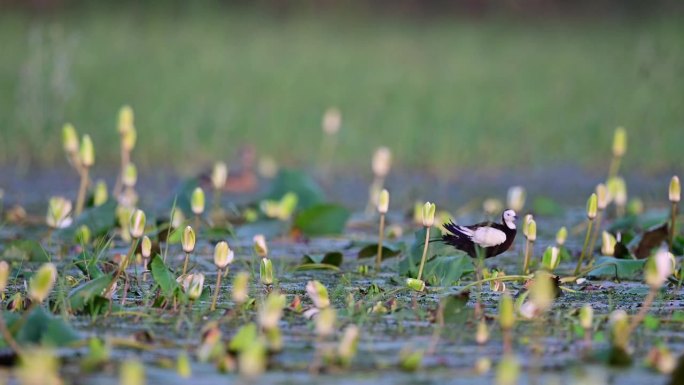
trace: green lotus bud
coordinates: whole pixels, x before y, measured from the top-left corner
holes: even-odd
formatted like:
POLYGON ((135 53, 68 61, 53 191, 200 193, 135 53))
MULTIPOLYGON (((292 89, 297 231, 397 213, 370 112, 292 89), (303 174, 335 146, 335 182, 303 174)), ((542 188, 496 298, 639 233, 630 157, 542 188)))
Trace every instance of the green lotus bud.
POLYGON ((120 385, 145 385, 145 370, 143 364, 139 361, 132 359, 128 359, 121 364, 120 371, 120 385))
POLYGON ((42 265, 32 277, 31 277, 29 285, 29 297, 34 301, 41 304, 49 295, 54 285, 57 278, 57 271, 53 263, 47 263, 42 265))
POLYGON ((117 221, 121 230, 120 234, 122 239, 127 242, 130 242, 131 238, 130 231, 129 232, 130 226, 130 221, 134 210, 130 207, 119 205, 116 209, 116 213, 117 221))
POLYGON ((615 157, 621 157, 625 154, 627 146, 627 135, 626 130, 622 127, 617 127, 614 133, 613 144, 612 150, 615 157))
POLYGON ((269 294, 259 310, 259 323, 262 328, 267 330, 277 328, 283 313, 283 310, 286 304, 286 299, 285 295, 273 292, 269 294))
POLYGON ((317 335, 321 337, 325 337, 329 336, 333 334, 335 330, 336 317, 336 313, 335 309, 330 307, 326 307, 320 311, 317 315, 315 319, 315 327, 317 335))
POLYGON ((542 260, 542 266, 547 270, 551 272, 555 270, 558 266, 560 262, 560 249, 556 246, 547 247, 547 248, 543 255, 542 260))
POLYGON ((526 199, 526 190, 521 186, 514 186, 508 189, 507 196, 507 205, 509 209, 512 209, 517 212, 521 212, 523 210, 526 199))
POLYGON ((142 210, 136 209, 131 216, 130 221, 130 225, 129 229, 131 237, 135 239, 139 239, 144 235, 146 218, 145 214, 142 210))
POLYGON ((678 176, 673 176, 670 183, 669 188, 669 198, 670 202, 674 203, 678 203, 680 201, 681 195, 681 187, 680 182, 678 176))
POLYGON ((597 202, 597 206, 598 210, 603 211, 607 206, 610 202, 611 197, 610 196, 608 189, 605 184, 599 183, 596 187, 597 202))
POLYGON ((338 109, 333 107, 326 110, 323 118, 322 125, 323 130, 326 134, 331 135, 335 135, 339 130, 341 126, 341 114, 338 109))
POLYGON ((660 248, 653 256, 649 257, 644 266, 644 278, 646 283, 653 289, 658 289, 666 282, 668 277, 672 274, 674 257, 666 248, 660 248))
POLYGON ((10 267, 8 263, 6 261, 2 260, 1 262, 0 260, 0 298, 2 293, 4 293, 4 291, 7 286, 10 271, 10 267))
POLYGON ((377 208, 379 213, 382 214, 386 214, 388 211, 390 196, 388 190, 384 189, 380 192, 380 194, 378 200, 378 204, 377 208))
POLYGON ((404 349, 400 353, 399 362, 400 368, 405 371, 410 372, 415 371, 421 367, 423 358, 424 352, 423 350, 416 350, 404 349))
POLYGON ((616 238, 610 233, 606 231, 602 231, 602 242, 601 251, 603 255, 608 256, 613 256, 614 254, 615 246, 617 242, 616 238))
POLYGON ((91 234, 89 227, 86 225, 82 225, 77 228, 75 235, 75 239, 77 243, 82 244, 90 244, 91 234))
POLYGON ((220 190, 224 188, 227 180, 228 172, 228 168, 225 162, 216 162, 212 170, 211 179, 212 184, 215 190, 220 190))
POLYGON ((123 134, 129 131, 134 129, 134 115, 133 110, 130 106, 126 105, 120 109, 118 117, 118 129, 119 133, 123 134))
POLYGON ((141 253, 143 258, 150 258, 152 245, 150 238, 147 236, 143 236, 141 246, 141 253))
POLYGON ((96 208, 102 205, 107 202, 108 198, 108 192, 106 182, 103 180, 99 180, 95 185, 94 193, 93 198, 93 203, 96 208))
POLYGON ((267 258, 262 258, 260 265, 260 280, 262 284, 269 285, 273 284, 273 268, 271 260, 267 258))
POLYGON ((627 213, 630 215, 636 216, 641 215, 644 211, 644 205, 643 201, 639 198, 633 198, 631 199, 630 199, 627 205, 627 213))
POLYGON ((244 350, 240 353, 238 361, 238 368, 240 375, 249 378, 254 378, 260 375, 265 371, 267 361, 265 344, 260 339, 256 339, 252 343, 248 344, 244 350))
POLYGON ((475 373, 479 375, 483 375, 487 373, 491 370, 491 359, 487 357, 481 357, 476 361, 474 369, 475 373))
POLYGON ((627 189, 626 184, 623 178, 619 177, 612 177, 607 181, 607 185, 609 193, 616 205, 621 207, 625 205, 628 199, 627 194, 627 189))
POLYGON ((132 129, 123 134, 121 140, 123 150, 127 152, 132 152, 135 147, 137 140, 137 131, 134 129, 132 129))
POLYGON ((527 239, 528 233, 528 227, 530 222, 533 218, 533 215, 531 214, 527 214, 523 217, 522 226, 522 230, 523 234, 527 239))
POLYGON ((483 210, 486 214, 491 215, 493 215, 500 212, 504 209, 503 203, 498 199, 490 198, 488 198, 483 201, 483 210))
POLYGON ((235 303, 239 305, 245 302, 248 298, 249 274, 245 272, 240 272, 233 278, 232 293, 232 299, 235 303))
POLYGON ((537 234, 537 230, 536 221, 530 216, 529 220, 527 222, 527 233, 525 234, 527 238, 530 242, 535 242, 536 240, 537 234))
POLYGON ((263 258, 267 256, 268 254, 268 249, 264 235, 260 234, 258 234, 253 237, 253 244, 254 250, 257 255, 258 256, 263 258))
POLYGON ((580 309, 579 316, 580 324, 583 329, 588 330, 592 328, 593 320, 593 309, 590 304, 586 304, 580 309))
POLYGON ((205 206, 205 195, 203 190, 199 187, 194 189, 191 198, 191 204, 192 212, 196 215, 200 215, 204 212, 205 206))
MULTIPOLYGON (((24 385, 59 385, 63 383, 62 379, 59 372, 59 359, 55 351, 47 347, 37 347, 31 344, 22 346, 22 354, 18 356, 18 365, 14 366, 12 372, 14 378, 8 382, 9 375, 3 374, 3 383, 7 384, 12 383, 18 383, 24 385)), ((45 333, 45 330, 36 330, 36 333, 45 333)))
POLYGON ((597 212, 597 196, 594 192, 590 197, 587 202, 587 216, 589 220, 592 220, 596 218, 597 212))
POLYGON ((422 218, 423 226, 428 227, 429 227, 433 226, 434 222, 435 213, 436 207, 434 203, 426 202, 423 207, 422 216, 422 218))
POLYGON ((65 228, 70 226, 72 222, 72 218, 70 217, 72 208, 72 203, 68 199, 61 197, 53 197, 49 200, 48 211, 46 217, 46 222, 49 227, 57 229, 60 228, 65 228))
POLYGON ((502 357, 497 367, 496 372, 495 385, 513 385, 518 384, 518 381, 520 373, 520 364, 518 360, 515 356, 506 354, 502 357))
POLYGON ((94 148, 93 143, 89 135, 85 134, 82 139, 80 150, 80 156, 81 164, 86 167, 93 167, 95 160, 95 152, 94 148))
POLYGON ((326 308, 330 306, 330 302, 327 289, 323 284, 316 280, 313 280, 308 282, 306 286, 306 290, 308 295, 311 299, 316 307, 320 309, 326 308))
POLYGON ((530 289, 530 294, 529 296, 531 301, 540 312, 543 312, 549 309, 553 303, 555 296, 555 288, 553 282, 553 278, 551 274, 543 270, 535 272, 535 276, 530 289))
POLYGON ((475 338, 477 343, 481 345, 485 344, 488 340, 489 336, 489 333, 487 325, 485 321, 481 320, 478 324, 475 338))
POLYGON ((130 187, 134 187, 137 181, 137 170, 136 166, 132 163, 129 163, 124 170, 122 181, 124 185, 125 186, 130 187))
POLYGON ((386 147, 379 147, 375 152, 373 156, 372 163, 372 168, 373 172, 376 177, 385 177, 389 173, 391 166, 391 151, 386 147))
POLYGON ((500 325, 503 330, 508 330, 512 329, 515 323, 515 317, 513 301, 511 297, 508 293, 504 293, 500 298, 499 307, 499 321, 500 325))
POLYGON ((64 151, 69 154, 76 154, 79 150, 79 141, 77 133, 75 128, 72 124, 68 123, 63 126, 62 133, 62 139, 64 151))
POLYGON ((359 338, 359 329, 355 324, 350 324, 344 331, 337 350, 338 358, 342 366, 349 366, 357 351, 358 342, 359 338))
POLYGON ((203 290, 203 285, 205 277, 203 273, 197 273, 195 274, 191 274, 191 278, 189 286, 187 290, 187 294, 190 300, 194 301, 198 299, 201 295, 203 290))
POLYGON ((558 246, 563 246, 567 238, 568 232, 565 226, 562 226, 558 231, 556 235, 556 242, 558 246))
POLYGON ((407 278, 406 281, 407 287, 415 291, 420 292, 424 291, 425 287, 425 282, 421 280, 412 278, 407 278))
POLYGON ((190 253, 194 251, 196 240, 195 232, 191 226, 186 226, 182 234, 181 238, 182 248, 185 253, 190 253))
POLYGON ((214 257, 214 262, 216 266, 220 269, 224 269, 230 264, 231 264, 234 258, 234 252, 230 249, 226 241, 221 241, 215 246, 214 257))
POLYGON ((182 211, 183 210, 175 209, 172 211, 170 223, 172 228, 176 229, 183 225, 185 221, 185 217, 182 211))
POLYGON ((192 372, 190 360, 186 352, 182 351, 178 356, 176 366, 176 370, 179 376, 186 379, 191 377, 192 372))
POLYGON ((614 346, 626 350, 629 343, 630 335, 630 327, 627 313, 624 310, 620 309, 612 312, 609 317, 609 323, 611 326, 611 341, 614 346))

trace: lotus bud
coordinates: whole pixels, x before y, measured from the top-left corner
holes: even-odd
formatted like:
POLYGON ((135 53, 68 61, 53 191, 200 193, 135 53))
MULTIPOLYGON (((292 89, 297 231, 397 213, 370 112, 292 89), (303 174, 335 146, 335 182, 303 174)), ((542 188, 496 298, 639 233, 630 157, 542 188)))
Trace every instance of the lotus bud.
POLYGON ((224 269, 230 264, 231 264, 234 258, 234 252, 230 249, 226 241, 221 241, 215 246, 214 257, 214 262, 216 266, 220 269, 224 269))
POLYGON ((275 159, 269 156, 260 157, 257 167, 259 173, 263 178, 271 179, 277 175, 279 168, 279 166, 275 159))
POLYGON ((355 325, 351 323, 344 331, 337 350, 338 357, 342 366, 348 366, 356 354, 359 337, 359 328, 355 325))
POLYGON ((619 177, 613 177, 608 180, 607 185, 609 193, 613 200, 617 206, 624 206, 627 202, 627 189, 626 184, 623 178, 619 177))
POLYGON ((264 258, 268 255, 268 249, 264 235, 260 234, 258 234, 253 237, 253 244, 254 250, 257 255, 258 256, 264 258))
POLYGON ((402 370, 409 372, 415 371, 421 367, 424 353, 424 350, 402 349, 399 359, 399 364, 402 370))
POLYGON ((514 186, 508 189, 507 196, 507 204, 508 208, 512 209, 517 212, 521 212, 523 210, 526 198, 526 190, 521 186, 514 186))
POLYGON ((542 260, 542 264, 545 269, 551 272, 555 270, 558 266, 560 262, 560 249, 556 246, 547 247, 547 248, 543 255, 542 260))
POLYGON ((150 238, 147 236, 143 236, 141 246, 141 253, 143 258, 150 258, 152 245, 150 238))
POLYGON ((79 150, 79 141, 77 133, 74 126, 68 123, 63 126, 62 133, 62 139, 64 151, 69 154, 76 154, 79 150))
POLYGON ((123 134, 133 129, 134 129, 134 116, 133 109, 127 105, 122 107, 119 111, 118 120, 118 129, 119 133, 123 134))
POLYGON ((558 231, 556 235, 556 242, 558 246, 563 246, 567 238, 568 232, 565 226, 562 226, 558 231))
POLYGON ((627 146, 627 135, 626 130, 622 127, 617 127, 614 133, 613 144, 612 150, 615 157, 621 157, 625 154, 627 146))
POLYGON ((65 228, 70 226, 72 222, 72 218, 70 216, 72 208, 72 202, 62 197, 54 197, 49 200, 48 211, 46 218, 46 222, 49 227, 57 229, 60 228, 65 228))
POLYGON ((424 291, 425 287, 425 282, 422 280, 411 278, 407 278, 406 281, 407 286, 411 289, 415 291, 420 292, 424 291))
POLYGON ((239 305, 245 302, 248 298, 249 274, 245 272, 239 272, 233 280, 232 291, 232 298, 235 303, 239 305))
POLYGON ((215 190, 219 190, 224 189, 228 174, 228 169, 226 163, 222 162, 216 162, 212 170, 211 179, 212 184, 215 190))
POLYGON ((373 172, 376 177, 385 177, 389 173, 391 166, 391 151, 386 147, 379 147, 375 152, 373 156, 372 162, 372 166, 373 172))
POLYGON ((273 282, 273 268, 271 260, 267 258, 262 258, 260 265, 260 280, 262 284, 267 285, 271 285, 273 282))
POLYGON ((335 330, 336 316, 336 312, 334 308, 328 307, 321 310, 316 317, 315 320, 316 321, 315 326, 317 335, 321 337, 325 337, 329 336, 333 334, 335 330))
POLYGON ((122 135, 122 147, 125 151, 130 153, 135 147, 137 140, 137 131, 134 129, 132 129, 122 135))
POLYGON ((617 242, 616 238, 610 233, 606 231, 602 231, 602 240, 601 253, 606 256, 614 256, 615 246, 617 242))
POLYGON ((94 165, 95 157, 95 152, 91 137, 87 134, 83 136, 80 149, 80 158, 82 165, 86 167, 90 167, 94 165))
POLYGON ((520 364, 518 360, 515 356, 509 355, 504 355, 498 365, 496 370, 496 374, 495 385, 513 385, 518 384, 518 382, 520 371, 520 364))
POLYGON ((120 385, 145 385, 145 370, 143 365, 140 361, 129 359, 122 363, 120 370, 120 385))
POLYGON ((286 296, 278 293, 272 292, 267 297, 259 310, 259 323, 262 328, 267 330, 277 328, 283 313, 283 310, 286 304, 286 296))
POLYGON ((185 221, 185 217, 182 211, 178 209, 174 209, 171 215, 171 219, 170 221, 171 227, 175 229, 180 227, 185 221))
POLYGON ((503 210, 504 207, 502 202, 500 200, 492 198, 488 198, 483 201, 483 211, 487 214, 492 215, 499 212, 503 210))
POLYGON ((489 336, 489 333, 487 325, 485 321, 481 320, 478 324, 475 338, 477 343, 481 345, 485 344, 488 340, 489 336))
POLYGON ((75 239, 77 243, 82 244, 89 244, 90 242, 91 236, 91 232, 88 226, 86 225, 82 225, 77 228, 75 235, 75 239))
POLYGON ((1 262, 0 260, 0 295, 2 294, 7 286, 10 271, 10 267, 8 263, 6 261, 2 260, 1 262))
POLYGON ((592 220, 596 218, 597 212, 597 196, 594 192, 590 197, 587 202, 587 216, 589 220, 592 220))
POLYGON ((131 216, 130 221, 130 225, 129 229, 132 238, 137 239, 141 238, 144 235, 146 218, 145 214, 141 209, 136 209, 131 216))
POLYGON ((176 368, 177 373, 180 377, 185 379, 190 378, 192 372, 190 360, 186 352, 184 351, 179 354, 177 359, 176 368))
POLYGON ((607 207, 610 202, 610 197, 609 192, 605 184, 599 183, 596 187, 597 202, 597 206, 598 210, 603 211, 607 207))
POLYGON ((331 135, 335 135, 339 130, 341 126, 341 114, 338 109, 333 107, 326 110, 323 118, 322 125, 323 130, 326 134, 331 135))
POLYGON ((649 352, 646 360, 646 364, 650 367, 656 370, 662 374, 672 374, 677 367, 677 359, 670 351, 666 346, 654 346, 649 352))
POLYGON ((306 288, 307 293, 317 308, 322 309, 330 306, 330 302, 327 289, 323 284, 316 280, 312 280, 307 283, 306 288))
POLYGON ((433 226, 434 222, 435 213, 436 207, 434 203, 426 202, 423 207, 422 214, 422 218, 423 226, 428 227, 429 227, 433 226))
POLYGON ((508 330, 512 329, 515 323, 515 317, 513 301, 511 297, 508 293, 504 293, 501 297, 499 304, 499 321, 500 325, 503 330, 508 330))
POLYGON ((200 215, 204 212, 205 206, 205 195, 203 190, 199 187, 194 189, 191 198, 191 206, 192 212, 196 215, 200 215))
POLYGON ((378 200, 378 204, 377 208, 379 213, 382 214, 386 214, 388 211, 390 196, 388 190, 384 189, 380 192, 380 194, 378 200))
POLYGON ((196 274, 191 274, 191 278, 189 286, 187 290, 187 294, 190 300, 194 301, 198 299, 201 295, 203 290, 203 285, 205 277, 201 272, 196 274))
POLYGON ((136 166, 132 163, 129 163, 124 170, 122 181, 124 185, 125 186, 130 187, 134 187, 137 181, 137 170, 136 166))
POLYGON ((57 278, 57 271, 53 263, 47 263, 42 265, 32 277, 31 277, 29 285, 29 297, 34 301, 41 304, 49 295, 54 285, 57 278))
POLYGON ((491 370, 491 364, 492 366, 491 360, 487 357, 481 357, 476 361, 474 369, 475 373, 479 375, 483 375, 487 373, 491 370))
POLYGON ((257 339, 252 343, 247 345, 245 349, 240 353, 238 361, 238 368, 240 375, 249 378, 254 378, 260 375, 265 371, 267 362, 266 351, 264 344, 261 340, 257 339))
POLYGON ((535 276, 530 291, 530 300, 540 312, 543 312, 550 308, 553 303, 555 296, 555 290, 552 275, 548 272, 542 270, 535 273, 535 276))
POLYGON ((580 324, 583 329, 588 330, 592 328, 593 320, 593 309, 590 304, 585 304, 580 310, 579 314, 579 318, 580 324))
POLYGON ((681 187, 680 182, 678 176, 673 176, 670 183, 669 188, 669 198, 670 202, 674 203, 678 203, 680 201, 681 195, 681 187))
POLYGON ((630 199, 627 205, 627 213, 634 216, 637 216, 642 214, 644 210, 644 205, 643 201, 639 198, 633 198, 631 199, 630 199))
POLYGON ((533 215, 531 214, 526 214, 523 218, 522 226, 522 230, 523 234, 527 239, 528 236, 528 226, 531 220, 533 220, 533 215))
POLYGON ((666 248, 661 248, 652 256, 646 261, 644 268, 644 277, 645 281, 653 290, 657 290, 666 282, 668 277, 673 273, 673 263, 674 257, 666 248))
POLYGON ((611 341, 614 346, 621 348, 626 350, 629 341, 630 335, 630 329, 628 317, 627 313, 623 309, 619 309, 612 312, 609 317, 609 323, 611 326, 611 341))
POLYGON ((183 251, 186 253, 190 253, 194 251, 196 240, 195 232, 191 226, 186 226, 182 234, 181 240, 183 251))
POLYGON ((108 192, 106 182, 100 179, 95 185, 94 193, 93 198, 93 203, 95 207, 100 206, 107 202, 108 198, 108 192))
POLYGON ((527 223, 527 235, 526 233, 527 238, 530 242, 534 242, 536 241, 537 233, 537 229, 536 222, 531 216, 527 223))

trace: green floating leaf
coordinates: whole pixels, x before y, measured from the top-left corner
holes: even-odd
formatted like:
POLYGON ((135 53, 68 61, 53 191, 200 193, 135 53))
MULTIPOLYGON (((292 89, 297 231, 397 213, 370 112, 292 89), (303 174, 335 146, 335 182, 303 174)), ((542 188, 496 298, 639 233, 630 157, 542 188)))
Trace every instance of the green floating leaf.
POLYGON ((325 202, 325 194, 319 185, 308 175, 301 171, 295 170, 281 169, 272 183, 269 191, 265 198, 271 200, 280 200, 286 194, 291 192, 297 195, 298 199, 298 208, 305 209, 325 202))
MULTIPOLYGON (((383 260, 390 258, 395 257, 401 254, 402 248, 396 245, 389 243, 385 243, 387 244, 383 244, 382 251, 382 256, 383 260)), ((361 249, 358 253, 358 257, 359 259, 375 257, 377 255, 378 245, 377 243, 367 245, 361 249)))
POLYGON ((645 260, 637 260, 619 259, 612 257, 604 256, 597 259, 595 263, 595 268, 588 274, 588 278, 597 279, 637 280, 641 280, 645 260))
POLYGON ((153 278, 160 287, 165 297, 169 298, 173 296, 175 291, 178 287, 174 274, 170 270, 164 263, 159 255, 155 255, 152 259, 150 263, 150 269, 152 273, 153 278))
POLYGON ((78 313, 82 311, 86 306, 94 301, 98 297, 102 297, 103 292, 111 282, 113 278, 112 276, 108 274, 84 283, 71 290, 71 291, 68 297, 71 309, 73 312, 78 313))
POLYGON ((450 324, 462 325, 466 323, 471 316, 473 312, 471 308, 467 306, 469 296, 465 294, 463 295, 450 295, 443 298, 440 302, 441 309, 443 313, 444 322, 450 324))
MULTIPOLYGON (((46 312, 42 307, 36 307, 28 316, 15 337, 20 344, 38 344, 57 347, 66 346, 78 340, 78 335, 69 324, 66 323, 62 318, 54 317, 46 312)), ((18 317, 10 321, 8 326, 11 330, 14 326, 15 322, 22 322, 18 317)))
POLYGON ((72 225, 66 228, 57 230, 54 235, 63 241, 74 241, 77 230, 83 225, 87 226, 93 236, 95 237, 103 235, 110 231, 116 224, 116 212, 117 202, 110 200, 102 205, 95 207, 91 207, 85 210, 80 216, 76 218, 72 225))
POLYGON ((330 252, 323 255, 322 254, 314 255, 304 255, 300 263, 296 268, 296 270, 307 270, 326 269, 338 271, 343 261, 343 254, 340 252, 330 252))
POLYGON ((425 264, 424 273, 424 280, 434 286, 449 286, 454 284, 461 279, 463 275, 473 273, 474 269, 471 258, 466 255, 459 255, 457 256, 445 256, 437 257, 425 264))
POLYGON ((49 256, 43 248, 37 241, 31 240, 14 240, 7 245, 2 255, 4 260, 16 260, 36 262, 49 262, 49 256))
POLYGON ((319 204, 306 209, 299 213, 294 221, 294 227, 300 230, 304 234, 308 236, 333 235, 342 233, 350 214, 349 210, 341 206, 334 204, 319 204))

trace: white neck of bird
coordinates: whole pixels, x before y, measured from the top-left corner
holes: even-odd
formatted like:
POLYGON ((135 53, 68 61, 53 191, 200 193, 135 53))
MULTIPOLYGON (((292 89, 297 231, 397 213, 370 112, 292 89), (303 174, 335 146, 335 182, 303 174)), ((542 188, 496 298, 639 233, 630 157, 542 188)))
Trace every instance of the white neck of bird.
POLYGON ((516 229, 516 226, 514 220, 510 219, 504 219, 504 222, 506 226, 510 229, 516 229))

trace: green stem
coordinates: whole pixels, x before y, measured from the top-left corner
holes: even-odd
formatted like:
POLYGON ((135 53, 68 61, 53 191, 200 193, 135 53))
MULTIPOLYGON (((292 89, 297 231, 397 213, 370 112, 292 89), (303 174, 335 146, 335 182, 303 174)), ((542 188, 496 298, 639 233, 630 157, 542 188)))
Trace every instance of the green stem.
POLYGON ((531 240, 527 239, 525 252, 523 268, 523 274, 529 274, 529 263, 532 256, 532 252, 534 241, 529 241, 531 240))
POLYGON ((426 260, 427 252, 429 244, 430 227, 426 225, 426 235, 425 239, 423 252, 420 265, 418 274, 417 279, 421 281, 422 274, 426 260))
POLYGON ((185 275, 187 273, 187 269, 189 261, 189 258, 190 254, 188 253, 186 253, 184 262, 182 274, 185 275))
POLYGON ((590 263, 593 262, 593 254, 598 237, 599 236, 602 219, 602 214, 603 210, 599 210, 597 214, 596 220, 596 226, 594 226, 594 230, 589 244, 587 259, 590 263))
POLYGON ((613 177, 617 176, 619 169, 621 161, 621 157, 618 157, 614 156, 611 161, 609 171, 609 179, 613 178, 613 177))
POLYGON ((89 175, 89 168, 84 166, 82 170, 80 184, 77 198, 77 202, 75 212, 75 216, 78 217, 82 213, 84 205, 89 175))
POLYGON ((219 269, 218 272, 216 287, 213 298, 212 303, 210 310, 213 311, 215 310, 219 292, 220 291, 222 275, 222 269, 219 269))
POLYGON ((673 246, 674 239, 676 231, 676 218, 678 210, 678 203, 676 202, 672 202, 671 215, 670 229, 669 240, 669 245, 670 251, 674 253, 673 246))
POLYGON ((21 348, 17 343, 10 332, 7 326, 4 318, 4 314, 0 314, 0 332, 5 341, 9 347, 13 350, 15 354, 20 355, 22 354, 21 348))
POLYGON ((466 285, 459 290, 459 292, 463 292, 472 287, 478 285, 492 281, 508 281, 527 280, 532 279, 534 275, 507 275, 503 276, 497 277, 492 277, 484 279, 479 280, 466 285))
POLYGON ((588 221, 588 225, 586 234, 585 239, 582 250, 578 263, 574 272, 574 276, 578 274, 581 268, 589 241, 593 225, 593 221, 594 220, 590 219, 588 221))
POLYGON ((370 187, 369 192, 369 197, 366 209, 366 214, 370 215, 372 213, 377 199, 376 199, 382 188, 384 184, 384 178, 376 176, 373 181, 370 187))
POLYGON ((377 274, 380 272, 382 259, 383 244, 383 240, 385 223, 385 214, 381 214, 380 217, 379 236, 378 245, 375 264, 375 273, 377 274))
POLYGON ((638 325, 642 322, 650 308, 657 294, 658 289, 651 288, 642 305, 639 311, 632 319, 630 323, 627 335, 631 335, 638 325))
POLYGON ((131 244, 130 248, 125 259, 121 264, 118 269, 116 274, 103 293, 108 294, 123 272, 128 264, 129 260, 135 251, 137 247, 139 241, 140 240, 136 238, 131 244))

